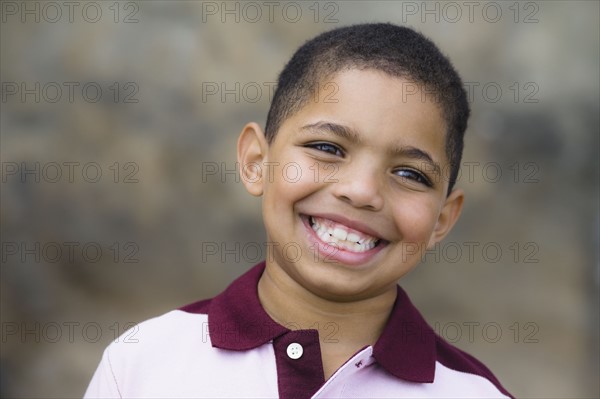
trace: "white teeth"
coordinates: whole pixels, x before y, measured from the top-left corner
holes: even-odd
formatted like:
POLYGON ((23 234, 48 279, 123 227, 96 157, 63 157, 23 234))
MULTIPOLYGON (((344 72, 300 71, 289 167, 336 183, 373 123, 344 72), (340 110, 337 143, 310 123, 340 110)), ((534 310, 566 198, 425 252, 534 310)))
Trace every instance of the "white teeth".
POLYGON ((337 240, 331 236, 325 231, 319 231, 319 233, 318 235, 321 240, 327 243, 336 243, 337 240))
POLYGON ((357 235, 353 233, 349 233, 346 239, 351 242, 358 243, 360 241, 360 237, 357 235))
POLYGON ((336 238, 340 240, 346 240, 347 236, 348 236, 348 232, 340 228, 338 228, 336 227, 333 231, 332 235, 336 238))
POLYGON ((331 226, 333 222, 325 222, 310 216, 309 220, 312 228, 320 239, 324 242, 342 249, 354 252, 365 252, 375 247, 379 239, 369 236, 361 236, 353 232, 349 232, 342 227, 338 226, 331 226))

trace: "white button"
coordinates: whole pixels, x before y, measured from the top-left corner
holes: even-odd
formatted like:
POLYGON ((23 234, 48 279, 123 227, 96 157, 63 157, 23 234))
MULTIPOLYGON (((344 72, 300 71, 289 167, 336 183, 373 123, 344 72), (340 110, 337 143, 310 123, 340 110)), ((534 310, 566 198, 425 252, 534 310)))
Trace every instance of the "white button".
POLYGON ((291 343, 287 348, 287 355, 292 359, 299 359, 303 354, 303 348, 300 344, 296 343, 291 343))

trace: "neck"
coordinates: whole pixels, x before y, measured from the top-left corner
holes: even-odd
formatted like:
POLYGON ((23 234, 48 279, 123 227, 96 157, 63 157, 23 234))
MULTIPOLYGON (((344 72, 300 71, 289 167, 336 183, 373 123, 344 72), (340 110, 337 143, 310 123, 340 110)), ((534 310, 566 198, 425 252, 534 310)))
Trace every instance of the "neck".
POLYGON ((268 263, 258 285, 258 293, 261 304, 272 319, 291 330, 302 329, 317 329, 319 333, 325 375, 327 379, 342 364, 355 353, 365 346, 374 345, 381 334, 388 319, 397 294, 396 287, 394 286, 375 297, 353 301, 340 302, 326 299, 314 294, 297 283, 277 266, 270 268, 268 263))

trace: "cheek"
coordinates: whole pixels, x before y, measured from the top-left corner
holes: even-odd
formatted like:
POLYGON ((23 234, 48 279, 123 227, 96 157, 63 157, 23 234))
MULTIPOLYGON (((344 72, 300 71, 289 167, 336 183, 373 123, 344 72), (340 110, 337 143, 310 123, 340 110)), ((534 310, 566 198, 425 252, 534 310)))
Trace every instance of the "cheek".
POLYGON ((319 173, 309 160, 302 161, 299 156, 293 157, 291 155, 286 159, 299 159, 296 161, 285 161, 279 160, 273 161, 266 170, 265 201, 271 209, 278 210, 291 207, 296 202, 313 193, 319 187, 316 180, 319 173))
POLYGON ((278 190, 290 190, 297 191, 308 188, 309 186, 314 185, 317 181, 318 176, 323 173, 319 170, 317 162, 309 158, 300 151, 295 150, 291 150, 284 153, 276 160, 272 162, 270 167, 267 169, 269 182, 276 185, 278 190))
POLYGON ((398 201, 401 205, 395 207, 393 211, 396 226, 398 227, 402 241, 406 243, 411 243, 420 244, 428 241, 434 229, 439 213, 436 207, 424 198, 416 198, 411 201, 408 200, 398 201))

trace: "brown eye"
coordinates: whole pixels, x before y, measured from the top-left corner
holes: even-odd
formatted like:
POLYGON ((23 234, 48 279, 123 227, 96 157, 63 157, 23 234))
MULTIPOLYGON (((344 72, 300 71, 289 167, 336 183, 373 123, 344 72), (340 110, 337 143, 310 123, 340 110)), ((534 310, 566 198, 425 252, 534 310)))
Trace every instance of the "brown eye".
POLYGON ((333 144, 329 143, 313 143, 308 145, 307 146, 307 147, 316 149, 316 150, 330 154, 338 156, 342 156, 344 155, 341 149, 337 146, 333 144))
POLYGON ((427 186, 428 187, 432 187, 432 185, 428 178, 421 173, 415 170, 411 169, 400 169, 394 172, 398 176, 404 179, 408 179, 427 186))

